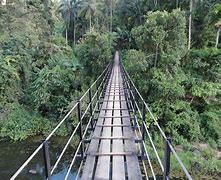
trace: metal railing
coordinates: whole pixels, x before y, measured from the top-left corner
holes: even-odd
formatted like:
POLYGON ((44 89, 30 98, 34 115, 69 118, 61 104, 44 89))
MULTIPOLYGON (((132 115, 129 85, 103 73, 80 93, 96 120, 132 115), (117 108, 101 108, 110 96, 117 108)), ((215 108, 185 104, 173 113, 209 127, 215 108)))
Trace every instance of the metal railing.
POLYGON ((76 150, 70 164, 68 168, 67 174, 65 176, 65 180, 68 178, 71 170, 76 161, 77 157, 84 161, 85 155, 85 145, 84 141, 85 137, 89 130, 93 131, 94 125, 95 125, 94 118, 95 115, 100 106, 99 100, 104 94, 104 90, 105 88, 111 73, 113 63, 112 60, 101 74, 90 87, 81 97, 77 102, 65 116, 57 125, 52 131, 36 149, 14 174, 9 180, 13 180, 19 177, 25 168, 42 149, 43 153, 43 157, 45 166, 45 173, 46 179, 50 180, 53 174, 58 166, 68 147, 76 135, 79 139, 79 142, 77 146, 76 150), (77 124, 73 128, 72 132, 66 143, 64 147, 58 156, 54 164, 52 166, 51 164, 49 152, 50 152, 49 146, 49 142, 54 135, 55 135, 57 131, 64 123, 73 113, 76 113, 78 121, 77 124), (88 121, 84 122, 86 116, 89 115, 88 121))
MULTIPOLYGON (((186 177, 190 180, 192 180, 192 178, 176 152, 171 142, 171 139, 167 137, 162 129, 158 123, 157 120, 151 111, 149 107, 143 98, 133 82, 130 76, 126 70, 122 62, 122 60, 120 64, 123 76, 125 91, 126 98, 128 102, 128 108, 131 109, 134 116, 134 121, 133 126, 136 127, 137 131, 137 136, 140 136, 141 140, 141 147, 140 145, 141 152, 141 156, 143 160, 147 159, 152 174, 152 178, 156 180, 156 174, 154 171, 153 165, 150 158, 149 153, 148 153, 145 141, 147 136, 155 155, 163 174, 163 179, 169 179, 170 169, 170 156, 173 155, 183 171, 186 177), (164 160, 162 161, 158 152, 155 144, 146 121, 146 115, 149 114, 151 119, 153 123, 157 128, 165 143, 164 154, 164 160), (142 103, 142 107, 138 107, 141 105, 142 103), (141 122, 139 122, 139 119, 141 119, 141 122)), ((147 170, 145 166, 144 164, 145 175, 148 180, 147 170)))

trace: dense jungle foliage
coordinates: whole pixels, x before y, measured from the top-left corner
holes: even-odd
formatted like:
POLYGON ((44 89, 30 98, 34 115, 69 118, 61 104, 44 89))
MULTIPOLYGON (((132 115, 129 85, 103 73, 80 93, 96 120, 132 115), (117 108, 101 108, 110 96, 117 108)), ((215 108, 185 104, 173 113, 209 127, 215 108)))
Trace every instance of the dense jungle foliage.
MULTIPOLYGON (((220 153, 221 149, 221 112, 220 108, 221 72, 220 62, 221 58, 221 42, 220 38, 221 24, 221 2, 217 0, 122 0, 12 0, 0 1, 0 137, 15 140, 22 140, 34 135, 47 134, 102 71, 113 56, 113 52, 117 49, 121 51, 123 62, 132 78, 162 127, 167 134, 172 137, 174 145, 181 146, 180 157, 192 169, 194 174, 216 175, 221 173, 220 153)), ((158 134, 152 132, 157 142, 158 134)), ((161 141, 158 146, 163 146, 161 141)))
MULTIPOLYGON (((0 115, 1 119, 0 134, 3 137, 9 137, 14 140, 24 139, 31 135, 35 135, 41 133, 47 133, 59 119, 67 110, 68 105, 73 103, 94 79, 101 73, 105 66, 112 59, 112 55, 108 32, 101 32, 94 30, 85 30, 83 35, 77 34, 78 44, 74 47, 71 37, 68 36, 68 44, 63 36, 66 19, 61 16, 66 10, 66 2, 60 5, 49 1, 34 0, 36 1, 8 1, 6 6, 1 6, 0 11, 0 47, 1 45, 0 54, 0 69, 1 73, 0 80, 0 115)), ((67 27, 71 28, 72 19, 67 27)), ((69 29, 69 35, 71 30, 69 29)))

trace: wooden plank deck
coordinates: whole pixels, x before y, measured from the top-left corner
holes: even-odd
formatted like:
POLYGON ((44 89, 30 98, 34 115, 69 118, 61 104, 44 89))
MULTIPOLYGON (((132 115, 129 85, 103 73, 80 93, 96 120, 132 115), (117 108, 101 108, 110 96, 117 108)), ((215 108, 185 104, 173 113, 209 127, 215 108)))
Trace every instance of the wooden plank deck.
POLYGON ((133 130, 132 132, 130 116, 125 99, 125 95, 123 90, 123 81, 120 69, 119 62, 119 57, 118 52, 116 52, 112 72, 105 92, 105 96, 94 132, 86 154, 87 154, 86 160, 84 165, 82 174, 81 179, 84 180, 94 179, 99 180, 107 180, 111 179, 116 180, 122 180, 126 179, 133 180, 138 180, 142 179, 141 172, 137 155, 137 149, 135 143, 135 136, 133 130))

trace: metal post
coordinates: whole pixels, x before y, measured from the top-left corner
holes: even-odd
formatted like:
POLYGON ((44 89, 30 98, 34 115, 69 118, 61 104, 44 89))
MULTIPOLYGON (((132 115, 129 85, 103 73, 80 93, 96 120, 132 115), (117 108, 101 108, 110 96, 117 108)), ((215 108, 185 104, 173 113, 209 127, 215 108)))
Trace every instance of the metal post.
POLYGON ((127 100, 128 107, 131 112, 133 111, 133 108, 131 104, 131 96, 130 91, 127 85, 127 90, 126 88, 125 93, 127 100))
MULTIPOLYGON (((134 109, 134 116, 136 116, 137 109, 136 106, 136 101, 135 92, 133 87, 133 85, 131 89, 132 93, 131 92, 132 96, 131 94, 132 101, 132 105, 134 109)), ((136 128, 136 120, 134 117, 134 123, 133 121, 134 125, 134 128, 136 128)))
POLYGON ((100 97, 104 98, 106 90, 106 87, 108 86, 106 86, 109 74, 108 73, 109 73, 108 71, 106 75, 103 82, 102 81, 102 85, 100 85, 101 89, 101 94, 102 96, 100 97))
POLYGON ((43 153, 45 168, 45 173, 46 179, 51 180, 51 166, 50 162, 49 147, 48 142, 46 139, 43 143, 43 153))
POLYGON ((131 88, 130 92, 131 92, 132 103, 134 110, 135 115, 136 113, 136 109, 135 100, 135 96, 133 87, 130 86, 130 90, 131 88))
MULTIPOLYGON (((105 75, 104 80, 103 82, 102 80, 102 84, 100 84, 101 89, 100 90, 101 98, 104 98, 106 89, 106 85, 109 74, 108 73, 109 73, 107 69, 107 73, 106 71, 107 74, 105 75)), ((98 108, 98 110, 99 110, 99 109, 98 108)))
POLYGON ((79 134, 81 145, 80 151, 81 155, 82 160, 84 157, 84 151, 83 140, 82 136, 83 136, 82 124, 81 111, 80 105, 80 101, 78 101, 78 107, 77 105, 78 109, 78 118, 80 123, 79 130, 79 134))
POLYGON ((169 142, 171 145, 171 138, 167 138, 165 141, 165 145, 164 160, 164 172, 163 179, 165 180, 169 179, 170 167, 170 155, 171 151, 169 146, 169 142))
MULTIPOLYGON (((146 143, 145 142, 145 129, 144 125, 145 121, 145 106, 143 101, 142 108, 142 130, 141 128, 142 136, 142 142, 146 143)), ((142 145, 142 156, 140 157, 144 158, 144 145, 142 145)))
POLYGON ((96 83, 97 97, 97 99, 98 107, 97 107, 99 111, 100 106, 99 99, 99 89, 98 80, 96 83))
POLYGON ((90 88, 89 90, 89 96, 90 110, 90 116, 91 120, 90 125, 91 123, 91 129, 93 129, 93 119, 92 114, 93 116, 93 111, 92 98, 92 93, 90 88))
MULTIPOLYGON (((128 101, 126 101, 128 109, 131 110, 132 109, 130 105, 129 95, 128 90, 129 90, 128 85, 128 83, 125 75, 123 72, 123 78, 125 83, 125 87, 124 91, 125 95, 125 99, 128 101)), ((129 112, 131 112, 130 110, 129 112)))
POLYGON ((128 90, 127 81, 124 76, 125 81, 124 79, 125 83, 125 87, 124 91, 125 95, 125 99, 127 100, 127 103, 129 99, 128 98, 128 90))
MULTIPOLYGON (((127 90, 127 96, 130 103, 129 104, 129 109, 133 111, 133 112, 135 116, 135 112, 133 108, 134 108, 133 97, 131 91, 131 89, 128 78, 127 81, 127 87, 126 92, 127 90)), ((127 78, 126 74, 125 77, 127 78)))
MULTIPOLYGON (((133 85, 133 90, 134 98, 134 102, 138 101, 137 100, 137 93, 135 87, 133 85)), ((136 110, 136 105, 134 103, 135 108, 136 110)))

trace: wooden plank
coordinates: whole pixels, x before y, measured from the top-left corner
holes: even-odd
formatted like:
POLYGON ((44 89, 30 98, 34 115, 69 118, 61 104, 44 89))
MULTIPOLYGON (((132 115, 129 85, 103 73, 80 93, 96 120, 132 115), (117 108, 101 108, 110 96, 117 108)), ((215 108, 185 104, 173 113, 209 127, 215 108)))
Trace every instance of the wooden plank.
MULTIPOLYGON (((124 157, 122 156, 113 156, 113 162, 112 175, 112 179, 120 179, 124 180, 126 178, 125 176, 124 157)), ((113 142, 112 152, 124 152, 124 147, 123 140, 114 139, 113 142)), ((114 114, 112 114, 116 117, 113 120, 113 124, 122 124, 121 119, 121 117, 120 110, 114 110, 114 114)), ((114 107, 115 108, 120 108, 120 101, 122 100, 120 97, 120 91, 118 90, 115 91, 116 94, 114 100, 115 100, 114 107)), ((113 127, 113 136, 123 136, 123 131, 122 127, 113 127)), ((116 71, 117 81, 116 83, 120 84, 119 85, 119 89, 120 87, 121 89, 122 83, 119 78, 120 78, 119 66, 118 66, 119 60, 117 57, 116 62, 116 63, 118 67, 116 71)), ((124 99, 125 101, 125 98, 124 99)))
MULTIPOLYGON (((99 102, 107 102, 105 101, 111 102, 115 102, 120 100, 102 100, 99 102)), ((121 102, 125 102, 127 100, 121 100, 121 102)))
MULTIPOLYGON (((95 157, 89 156, 88 156, 85 163, 83 173, 81 179, 82 180, 87 180, 92 178, 93 174, 94 167, 95 163, 95 157)), ((98 149, 99 140, 97 139, 93 139, 89 145, 88 151, 96 151, 97 147, 98 149)), ((102 128, 103 127, 96 126, 93 134, 94 135, 100 136, 100 135, 102 128)), ((101 125, 103 124, 103 120, 105 119, 102 118, 98 118, 97 125, 101 125)), ((102 114, 103 116, 105 113, 105 111, 101 112, 102 114)), ((101 106, 104 106, 108 103, 105 103, 101 106)))
MULTIPOLYGON (((111 161, 110 156, 104 157, 102 156, 98 158, 98 160, 97 167, 95 175, 95 179, 110 179, 110 170, 111 172, 110 166, 111 168, 110 159, 111 161)), ((99 153, 103 153, 102 152, 106 153, 110 152, 111 148, 110 150, 111 141, 109 140, 102 140, 101 142, 100 149, 99 153)), ((116 81, 116 77, 115 73, 116 69, 116 65, 114 63, 113 72, 113 77, 114 81, 112 81, 110 85, 107 88, 107 90, 112 88, 116 81)), ((103 136, 111 136, 111 127, 105 127, 103 132, 103 136)), ((109 108, 113 108, 113 99, 114 97, 109 96, 108 107, 109 108)), ((105 118, 105 124, 111 124, 111 118, 105 118)), ((111 110, 111 114, 107 114, 109 115, 113 115, 113 110, 111 110)))
MULTIPOLYGON (((135 156, 126 156, 127 169, 128 177, 129 180, 134 180, 134 179, 138 180, 142 179, 142 177, 139 162, 138 157, 134 155, 135 156)), ((135 142, 130 140, 125 140, 125 148, 127 151, 136 152, 137 152, 135 142)), ((132 127, 123 127, 124 136, 135 136, 131 128, 132 127)), ((131 124, 130 121, 130 119, 124 118, 122 119, 123 123, 128 125, 131 124)), ((123 111, 122 113, 123 115, 127 115, 130 113, 123 111)), ((122 107, 125 107, 126 105, 126 103, 124 103, 123 102, 122 107)))
MULTIPOLYGON (((107 116, 99 116, 99 118, 118 118, 116 119, 123 118, 129 118, 130 120, 131 116, 122 116, 118 115, 114 116, 109 116, 105 115, 107 116)), ((132 116, 132 118, 133 118, 133 117, 132 116)))
MULTIPOLYGON (((134 179, 138 180, 142 179, 142 176, 139 163, 138 157, 135 155, 133 156, 126 156, 127 171, 128 177, 129 180, 134 180, 134 179)), ((126 140, 124 141, 125 145, 125 150, 128 151, 134 152, 134 154, 137 152, 136 147, 135 141, 131 140, 126 140)), ((133 137, 135 138, 135 136, 134 132, 133 132, 131 127, 123 127, 123 134, 124 136, 133 137)), ((130 118, 122 118, 122 120, 123 124, 127 125, 131 125, 130 118)), ((121 115, 123 116, 127 116, 129 115, 129 111, 121 111, 121 115)), ((126 102, 121 102, 121 104, 120 108, 127 108, 127 106, 126 102)), ((122 82, 122 74, 120 77, 120 81, 122 82)), ((124 96, 122 97, 124 98, 126 97, 124 96)), ((121 97, 123 96, 119 96, 121 97)))
MULTIPOLYGON (((109 140, 117 140, 115 139, 120 140, 126 139, 129 140, 135 140, 134 137, 124 136, 100 136, 98 137, 94 136, 90 139, 97 139, 106 140, 104 139, 109 140)), ((105 126, 104 124, 104 127, 111 127, 109 126, 105 126)))
POLYGON ((120 124, 109 124, 107 125, 98 125, 96 126, 107 127, 118 127, 129 126, 130 128, 130 125, 120 124))
MULTIPOLYGON (((109 179, 110 163, 110 156, 100 156, 102 157, 98 157, 98 160, 95 175, 95 179, 109 179)), ((110 140, 107 140, 103 139, 105 140, 101 140, 99 149, 99 153, 109 153, 110 151, 110 140)), ((111 127, 103 127, 102 135, 100 136, 111 136, 111 127)), ((105 118, 104 122, 104 126, 106 124, 111 124, 111 118, 105 118)), ((113 106, 113 102, 107 102, 107 108, 112 108, 113 106)), ((112 110, 108 110, 106 114, 108 116, 112 115, 112 110)), ((112 98, 110 97, 109 97, 110 99, 112 98)))
MULTIPOLYGON (((88 156, 86 159, 86 160, 83 171, 81 178, 83 180, 85 180, 92 179, 95 166, 95 157, 93 156, 88 156)), ((99 139, 93 139, 89 145, 88 152, 95 151, 96 153, 99 143, 99 139)), ((96 126, 94 131, 93 136, 100 136, 102 128, 103 127, 96 126)), ((95 125, 103 125, 104 118, 98 118, 97 124, 95 125)), ((102 105, 102 108, 106 108, 108 107, 108 103, 106 102, 105 101, 102 105)), ((101 111, 99 115, 100 116, 104 116, 106 113, 106 111, 101 111)), ((113 75, 112 74, 109 81, 111 81, 113 77, 113 75)), ((107 96, 106 98, 108 98, 107 96)))
POLYGON ((92 152, 88 152, 87 155, 90 156, 123 156, 128 155, 126 156, 134 155, 138 155, 133 152, 116 152, 102 153, 92 152))
MULTIPOLYGON (((117 180, 124 180, 125 178, 125 172, 124 161, 124 157, 122 156, 113 156, 113 162, 112 175, 112 179, 117 180)), ((123 140, 118 139, 114 139, 113 141, 112 152, 124 152, 123 140)), ((113 127, 113 136, 123 136, 122 128, 120 127, 113 127)), ((119 91, 118 93, 116 89, 115 101, 116 100, 114 104, 114 108, 120 108, 119 95, 119 91)), ((121 124, 121 118, 114 118, 113 120, 113 124, 121 124)), ((120 115, 120 110, 114 110, 114 114, 113 114, 115 117, 119 117, 120 115)), ((119 84, 118 74, 119 72, 118 69, 116 73, 117 77, 117 81, 119 84)))
POLYGON ((127 111, 129 109, 125 108, 127 109, 119 108, 113 108, 111 109, 100 109, 103 110, 122 110, 120 111, 126 110, 127 111))

